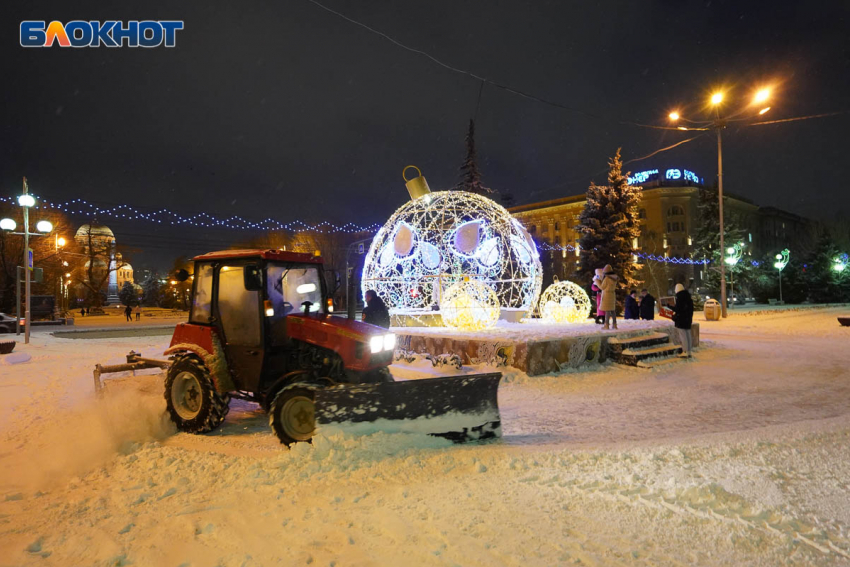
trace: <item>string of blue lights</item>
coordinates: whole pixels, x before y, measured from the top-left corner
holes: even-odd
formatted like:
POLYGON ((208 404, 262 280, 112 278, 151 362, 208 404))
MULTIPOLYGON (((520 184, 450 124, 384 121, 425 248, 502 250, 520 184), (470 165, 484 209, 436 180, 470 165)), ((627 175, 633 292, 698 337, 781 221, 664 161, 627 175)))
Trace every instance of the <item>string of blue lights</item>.
MULTIPOLYGON (((712 263, 711 259, 702 259, 702 260, 678 257, 670 257, 642 252, 643 251, 634 251, 632 254, 642 259, 673 264, 698 265, 703 265, 712 263)), ((562 246, 545 243, 539 243, 538 248, 545 251, 561 251, 574 252, 581 248, 577 246, 569 245, 562 246)))
MULTIPOLYGON (((91 217, 124 219, 129 220, 142 220, 158 224, 180 226, 185 225, 202 228, 221 228, 239 230, 281 230, 293 232, 302 232, 307 231, 329 233, 343 232, 350 233, 376 232, 380 228, 380 224, 360 225, 349 223, 339 225, 326 221, 310 223, 299 220, 284 222, 269 218, 259 221, 251 221, 239 216, 220 218, 204 212, 189 216, 185 216, 165 208, 150 212, 129 205, 123 204, 107 207, 100 206, 82 199, 74 199, 64 202, 53 202, 42 198, 39 202, 41 207, 55 209, 70 214, 91 217)), ((14 203, 13 198, 0 197, 1 202, 14 203)))
MULTIPOLYGON (((349 223, 339 225, 326 221, 311 223, 299 220, 284 222, 269 218, 259 221, 251 221, 239 216, 220 218, 204 212, 189 216, 185 216, 165 208, 151 212, 147 212, 131 205, 121 204, 106 207, 95 204, 84 199, 74 199, 62 202, 38 199, 39 207, 58 210, 69 214, 85 216, 92 218, 103 217, 137 221, 146 221, 158 224, 204 228, 216 228, 240 230, 279 230, 292 232, 349 233, 376 233, 382 226, 378 224, 360 225, 349 223)), ((712 263, 709 259, 700 260, 678 257, 670 257, 635 251, 634 255, 642 259, 670 264, 701 265, 712 263)), ((572 245, 560 246, 541 242, 538 246, 542 251, 563 251, 574 252, 578 248, 572 245)), ((16 204, 13 197, 0 197, 0 202, 12 204, 16 204)), ((753 261, 753 266, 759 266, 758 262, 753 261)))

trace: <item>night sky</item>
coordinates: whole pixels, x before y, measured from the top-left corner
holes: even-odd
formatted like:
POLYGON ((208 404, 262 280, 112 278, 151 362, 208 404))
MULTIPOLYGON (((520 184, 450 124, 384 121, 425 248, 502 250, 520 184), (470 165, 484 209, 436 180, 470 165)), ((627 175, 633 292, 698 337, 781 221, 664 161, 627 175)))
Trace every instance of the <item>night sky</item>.
MULTIPOLYGON (((276 2, 172 2, 166 3, 4 2, 3 15, 0 194, 16 195, 25 174, 35 194, 54 200, 81 198, 104 203, 248 217, 362 223, 383 222, 407 197, 400 172, 406 164, 419 165, 434 190, 454 185, 464 153, 464 134, 475 109, 480 83, 403 49, 304 0, 276 2), (25 49, 19 46, 19 23, 23 20, 184 19, 175 48, 25 49)), ((475 121, 480 164, 486 185, 513 194, 518 204, 583 193, 592 178, 603 181, 607 158, 621 145, 626 160, 642 156, 693 134, 642 128, 622 122, 665 124, 668 112, 676 107, 687 117, 698 118, 711 89, 726 86, 730 111, 746 104, 758 84, 776 85, 767 120, 850 110, 850 5, 846 2, 684 2, 678 1, 544 2, 442 1, 392 2, 327 0, 326 5, 451 65, 576 110, 556 108, 485 85, 475 121)), ((847 180, 849 114, 760 127, 733 126, 724 131, 725 190, 767 204, 828 221, 850 213, 847 180)), ((248 235, 190 229, 181 232, 101 218, 116 231, 119 242, 146 249, 133 263, 167 266, 175 255, 248 235), (179 234, 195 247, 168 242, 179 234)), ((693 169, 710 183, 716 176, 716 139, 710 135, 629 167, 630 171, 670 167, 693 169)))

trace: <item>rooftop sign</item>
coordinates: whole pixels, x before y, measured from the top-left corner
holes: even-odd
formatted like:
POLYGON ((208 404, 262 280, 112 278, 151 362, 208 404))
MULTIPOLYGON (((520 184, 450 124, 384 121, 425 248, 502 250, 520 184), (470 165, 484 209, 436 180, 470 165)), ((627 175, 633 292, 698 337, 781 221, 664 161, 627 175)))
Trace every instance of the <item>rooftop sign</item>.
POLYGON ((686 169, 671 168, 664 170, 653 169, 638 172, 627 178, 628 185, 638 185, 653 181, 659 181, 666 182, 680 180, 692 184, 703 184, 703 178, 699 177, 696 173, 686 169))

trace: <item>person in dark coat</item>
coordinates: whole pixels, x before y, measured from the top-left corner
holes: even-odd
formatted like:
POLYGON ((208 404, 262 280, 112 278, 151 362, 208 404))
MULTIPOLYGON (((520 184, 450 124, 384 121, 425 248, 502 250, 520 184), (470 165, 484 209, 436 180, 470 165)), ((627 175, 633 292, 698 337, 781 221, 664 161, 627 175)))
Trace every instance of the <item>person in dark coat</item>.
POLYGON ((655 308, 655 298, 644 288, 641 292, 641 298, 639 306, 640 318, 644 320, 654 320, 655 308))
POLYGON ((678 333, 683 350, 682 356, 692 357, 692 330, 691 332, 694 308, 692 297, 682 284, 677 284, 675 288, 676 293, 675 298, 675 305, 671 308, 674 312, 673 320, 678 333))
POLYGON ((124 311, 125 317, 128 322, 132 322, 132 318, 131 317, 132 313, 132 309, 131 306, 127 305, 124 311))
POLYGON ((386 306, 383 301, 374 290, 368 290, 365 295, 367 305, 363 310, 362 320, 365 322, 385 328, 390 328, 390 317, 386 306))
POLYGON ((639 319, 639 308, 636 296, 637 292, 636 290, 632 290, 629 295, 625 299, 624 319, 639 319))

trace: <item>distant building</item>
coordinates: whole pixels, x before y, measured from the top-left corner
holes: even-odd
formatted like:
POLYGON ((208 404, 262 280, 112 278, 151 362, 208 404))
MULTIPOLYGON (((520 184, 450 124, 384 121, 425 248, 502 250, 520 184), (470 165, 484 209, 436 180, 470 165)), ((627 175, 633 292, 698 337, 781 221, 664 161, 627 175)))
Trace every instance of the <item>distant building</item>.
MULTIPOLYGON (((693 251, 693 239, 697 232, 699 193, 703 185, 703 178, 686 169, 669 168, 646 170, 629 176, 629 183, 643 186, 643 190, 639 211, 641 235, 634 244, 636 249, 646 253, 661 256, 689 258, 693 251)), ((559 249, 552 251, 541 250, 541 257, 545 271, 562 279, 574 275, 578 262, 578 253, 562 250, 568 246, 577 246, 580 235, 576 229, 587 198, 582 194, 548 201, 516 206, 509 209, 513 216, 522 222, 537 241, 559 249)), ((770 207, 761 208, 748 199, 725 193, 724 214, 744 231, 746 258, 760 259, 766 254, 795 244, 810 237, 814 226, 813 222, 800 216, 770 207)), ((666 294, 671 292, 676 283, 683 283, 696 291, 699 286, 704 265, 669 264, 664 275, 665 284, 659 281, 656 291, 666 294)))
MULTIPOLYGON (((124 263, 121 253, 116 252, 116 239, 111 229, 107 226, 96 224, 83 224, 77 231, 75 235, 75 241, 83 248, 84 254, 90 257, 95 255, 93 275, 99 280, 103 278, 107 269, 111 270, 108 277, 107 294, 107 303, 112 304, 119 303, 118 293, 126 281, 132 283, 140 295, 142 288, 134 283, 133 268, 129 263, 124 263), (108 258, 109 264, 108 268, 106 258, 108 258)), ((87 277, 90 260, 86 260, 83 266, 85 277, 87 277)))

